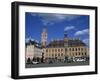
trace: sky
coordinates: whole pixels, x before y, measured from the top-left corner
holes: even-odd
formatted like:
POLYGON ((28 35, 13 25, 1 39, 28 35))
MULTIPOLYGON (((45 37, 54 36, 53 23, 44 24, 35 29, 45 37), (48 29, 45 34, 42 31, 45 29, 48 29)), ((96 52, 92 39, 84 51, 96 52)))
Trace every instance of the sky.
POLYGON ((48 44, 51 40, 56 39, 63 39, 64 37, 64 31, 66 31, 68 36, 68 38, 79 38, 85 43, 88 45, 89 45, 89 15, 84 15, 70 14, 66 14, 50 13, 40 13, 26 12, 25 15, 25 37, 26 41, 30 38, 34 40, 37 40, 39 43, 41 40, 41 34, 43 30, 43 28, 47 28, 48 36, 48 44))

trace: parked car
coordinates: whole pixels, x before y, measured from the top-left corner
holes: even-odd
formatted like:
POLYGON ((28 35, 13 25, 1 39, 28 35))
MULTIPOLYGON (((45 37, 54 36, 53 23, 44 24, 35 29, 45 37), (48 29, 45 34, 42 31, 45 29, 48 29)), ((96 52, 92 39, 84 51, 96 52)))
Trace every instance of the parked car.
POLYGON ((84 59, 77 59, 78 62, 82 62, 86 60, 84 59))
POLYGON ((39 64, 39 62, 33 61, 32 60, 32 64, 39 64))
POLYGON ((77 57, 73 58, 73 61, 76 62, 81 62, 86 61, 86 59, 81 57, 77 57))
POLYGON ((54 62, 50 61, 49 60, 49 64, 52 64, 54 62))

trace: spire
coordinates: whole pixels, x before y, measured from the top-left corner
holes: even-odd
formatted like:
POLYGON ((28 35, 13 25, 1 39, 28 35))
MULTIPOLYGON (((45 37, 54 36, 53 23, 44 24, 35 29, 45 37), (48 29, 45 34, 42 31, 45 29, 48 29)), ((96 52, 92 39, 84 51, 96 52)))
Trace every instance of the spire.
POLYGON ((64 31, 64 38, 67 38, 68 37, 67 32, 68 31, 64 31))
POLYGON ((44 25, 42 33, 43 32, 47 32, 47 26, 45 26, 44 25))
POLYGON ((68 38, 67 31, 64 31, 64 46, 67 47, 68 45, 68 38))

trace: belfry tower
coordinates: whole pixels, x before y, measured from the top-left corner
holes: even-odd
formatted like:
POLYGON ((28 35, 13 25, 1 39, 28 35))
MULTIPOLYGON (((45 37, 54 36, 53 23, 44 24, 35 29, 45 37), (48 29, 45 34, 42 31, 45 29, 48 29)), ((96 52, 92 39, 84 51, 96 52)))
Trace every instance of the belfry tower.
POLYGON ((68 38, 67 31, 64 31, 64 46, 67 47, 68 45, 68 38))
POLYGON ((45 48, 47 43, 47 28, 43 28, 43 30, 41 36, 41 43, 43 48, 45 48))

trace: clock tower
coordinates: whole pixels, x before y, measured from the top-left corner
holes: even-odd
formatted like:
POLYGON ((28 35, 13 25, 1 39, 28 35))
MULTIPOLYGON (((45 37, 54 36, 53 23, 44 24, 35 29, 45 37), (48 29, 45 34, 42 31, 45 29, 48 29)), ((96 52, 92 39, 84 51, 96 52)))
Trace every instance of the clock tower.
POLYGON ((64 31, 64 46, 67 47, 68 45, 68 38, 67 31, 64 31))
POLYGON ((43 28, 43 30, 41 36, 41 43, 43 48, 47 47, 46 46, 47 40, 47 28, 43 28))

